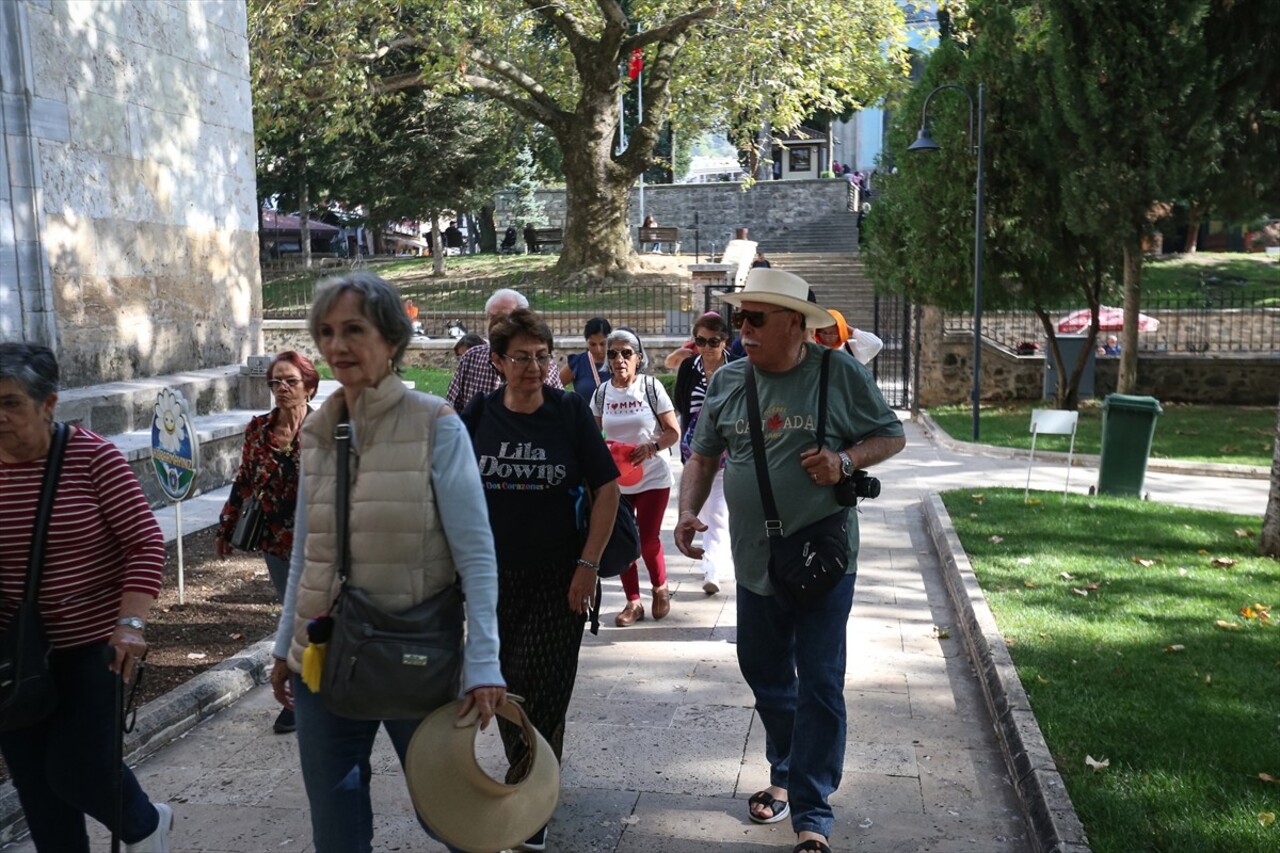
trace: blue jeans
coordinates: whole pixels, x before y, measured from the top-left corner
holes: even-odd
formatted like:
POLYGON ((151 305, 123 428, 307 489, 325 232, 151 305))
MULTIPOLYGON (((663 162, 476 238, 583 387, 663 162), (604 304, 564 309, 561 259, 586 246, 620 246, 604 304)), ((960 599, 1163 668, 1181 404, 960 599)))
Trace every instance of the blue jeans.
POLYGON ((316 853, 371 853, 373 837, 373 817, 370 794, 370 756, 379 727, 385 727, 403 769, 406 749, 421 719, 371 721, 355 720, 333 714, 295 673, 292 681, 301 769, 309 804, 316 853))
POLYGON ((0 733, 0 749, 11 773, 37 850, 58 853, 90 853, 85 817, 86 813, 108 828, 114 823, 113 776, 118 769, 122 774, 122 840, 134 844, 155 832, 160 817, 128 767, 112 764, 113 740, 121 736, 114 707, 116 675, 107 669, 106 642, 52 652, 49 661, 59 699, 51 717, 31 727, 0 733))
POLYGON ((277 599, 283 603, 286 588, 290 565, 289 557, 281 557, 264 552, 264 557, 271 583, 277 594, 277 599))
POLYGON ((829 839, 834 819, 828 798, 841 781, 845 748, 846 714, 843 691, 846 665, 846 625, 852 605, 855 576, 847 574, 815 610, 795 610, 784 605, 774 596, 761 596, 741 586, 737 587, 737 653, 741 671, 755 698, 757 711, 766 733, 766 757, 770 765, 770 784, 787 790, 792 822, 794 831, 815 831, 829 839))

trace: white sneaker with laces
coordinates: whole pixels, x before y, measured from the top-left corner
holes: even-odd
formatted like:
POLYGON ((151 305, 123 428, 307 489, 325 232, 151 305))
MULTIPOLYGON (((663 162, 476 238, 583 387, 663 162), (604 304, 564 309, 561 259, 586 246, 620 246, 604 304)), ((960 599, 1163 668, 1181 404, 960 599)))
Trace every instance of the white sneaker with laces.
POLYGON ((163 803, 157 803, 153 804, 159 816, 159 822, 155 831, 141 841, 125 845, 125 853, 171 853, 170 837, 174 824, 174 814, 170 805, 163 803))

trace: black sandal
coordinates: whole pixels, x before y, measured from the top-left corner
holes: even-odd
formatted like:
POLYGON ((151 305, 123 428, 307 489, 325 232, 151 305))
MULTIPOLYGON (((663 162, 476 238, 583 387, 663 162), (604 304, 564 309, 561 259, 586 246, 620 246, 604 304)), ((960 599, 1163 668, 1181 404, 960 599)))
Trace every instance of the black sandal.
POLYGON ((793 849, 792 853, 833 853, 828 844, 816 839, 810 839, 796 845, 793 849))
POLYGON ((766 818, 757 816, 749 807, 749 817, 753 823, 766 825, 778 822, 788 817, 790 812, 788 801, 776 798, 769 794, 767 790, 761 790, 748 799, 749 806, 758 805, 771 810, 770 816, 766 818))

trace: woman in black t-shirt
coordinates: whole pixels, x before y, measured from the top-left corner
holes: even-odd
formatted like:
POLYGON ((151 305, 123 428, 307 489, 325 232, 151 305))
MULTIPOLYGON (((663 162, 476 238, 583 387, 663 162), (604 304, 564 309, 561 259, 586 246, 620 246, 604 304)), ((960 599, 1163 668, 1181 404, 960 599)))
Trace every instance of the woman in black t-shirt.
MULTIPOLYGON (((534 312, 520 308, 490 330, 491 361, 506 381, 501 388, 472 402, 462 413, 477 455, 497 554, 499 583, 498 612, 502 670, 509 691, 524 697, 526 713, 560 758, 585 619, 595 593, 597 564, 613 530, 619 498, 618 471, 583 397, 544 385, 553 364, 551 330, 534 312), (576 523, 576 492, 582 484, 593 490, 594 499, 585 540, 576 523)), ((509 763, 507 781, 511 784, 525 775, 529 752, 517 727, 499 720, 509 763)), ((545 843, 546 827, 527 842, 533 850, 545 843)))

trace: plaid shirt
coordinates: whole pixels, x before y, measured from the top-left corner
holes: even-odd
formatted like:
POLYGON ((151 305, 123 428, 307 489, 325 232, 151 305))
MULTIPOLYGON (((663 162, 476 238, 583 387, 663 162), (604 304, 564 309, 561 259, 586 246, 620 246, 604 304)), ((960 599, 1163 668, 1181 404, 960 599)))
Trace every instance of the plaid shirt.
MULTIPOLYGON (((490 358, 491 346, 487 342, 468 349, 460 359, 446 394, 446 400, 456 411, 461 412, 475 396, 489 393, 499 388, 502 383, 502 376, 493 365, 490 358)), ((553 361, 543 383, 557 389, 563 389, 557 363, 553 361)))

